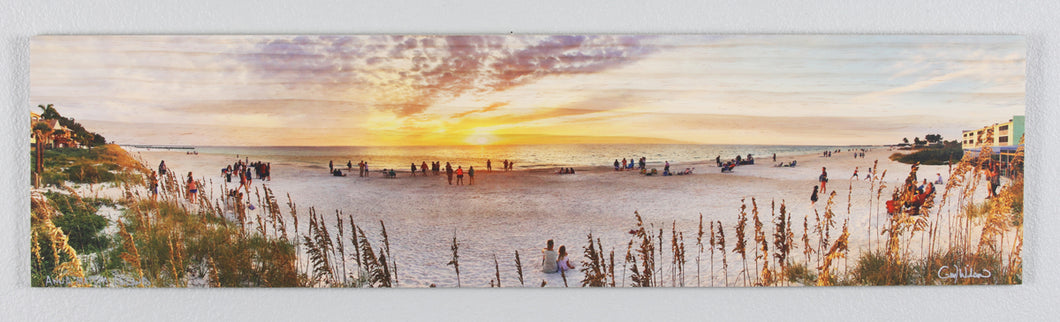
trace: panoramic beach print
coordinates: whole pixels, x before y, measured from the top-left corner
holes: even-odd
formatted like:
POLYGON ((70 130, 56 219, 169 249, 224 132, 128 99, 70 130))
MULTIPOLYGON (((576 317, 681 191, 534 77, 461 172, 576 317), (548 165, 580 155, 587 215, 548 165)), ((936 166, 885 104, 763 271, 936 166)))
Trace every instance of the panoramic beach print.
POLYGON ((428 35, 282 36, 40 36, 32 39, 29 117, 31 284, 36 287, 440 287, 752 287, 1022 284, 1026 46, 1019 36, 617 35, 428 35))

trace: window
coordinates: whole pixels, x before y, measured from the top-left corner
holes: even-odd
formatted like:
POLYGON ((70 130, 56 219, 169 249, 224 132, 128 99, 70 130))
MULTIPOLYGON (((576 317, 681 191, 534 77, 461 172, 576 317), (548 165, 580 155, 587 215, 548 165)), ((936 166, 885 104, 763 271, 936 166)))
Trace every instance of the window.
POLYGON ((999 138, 999 143, 1008 143, 1009 141, 1009 137, 1007 136, 1003 136, 999 138))
POLYGON ((1009 125, 1004 125, 1000 127, 999 126, 999 131, 1004 131, 1009 129, 1009 125))

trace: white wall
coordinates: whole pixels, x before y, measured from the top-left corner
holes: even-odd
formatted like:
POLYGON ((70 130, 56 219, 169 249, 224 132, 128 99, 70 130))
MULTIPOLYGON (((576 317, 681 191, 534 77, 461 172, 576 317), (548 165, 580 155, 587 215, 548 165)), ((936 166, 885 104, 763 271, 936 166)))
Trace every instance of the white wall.
POLYGON ((992 0, 938 1, 895 0, 883 1, 783 1, 749 0, 703 2, 678 0, 664 6, 651 1, 514 1, 479 0, 471 1, 213 1, 207 0, 149 1, 88 0, 66 3, 15 0, 0 2, 0 112, 3 116, 0 130, 0 174, 0 320, 102 320, 116 318, 123 320, 195 320, 358 319, 475 320, 488 319, 551 320, 561 317, 596 320, 750 319, 754 318, 836 320, 843 317, 871 320, 910 318, 921 320, 991 319, 1046 320, 1060 316, 1060 276, 1051 270, 1060 266, 1058 255, 1060 223, 1054 211, 1060 208, 1060 191, 1054 183, 1060 179, 1055 161, 1060 157, 1060 2, 1053 0, 1004 1, 992 0), (44 34, 262 34, 291 33, 511 33, 787 33, 1022 34, 1027 38, 1027 207, 1025 241, 1025 285, 995 287, 913 287, 778 289, 532 290, 237 290, 29 289, 28 143, 26 110, 29 90, 29 37, 44 34))

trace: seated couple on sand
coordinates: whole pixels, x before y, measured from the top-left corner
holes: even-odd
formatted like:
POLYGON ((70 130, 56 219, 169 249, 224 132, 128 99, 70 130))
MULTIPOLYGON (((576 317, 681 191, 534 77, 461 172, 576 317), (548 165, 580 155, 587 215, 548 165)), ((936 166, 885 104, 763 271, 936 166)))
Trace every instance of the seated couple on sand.
POLYGON ((575 268, 574 264, 569 261, 565 246, 560 245, 558 253, 553 249, 554 245, 553 239, 547 240, 547 247, 541 251, 543 252, 541 267, 543 273, 555 273, 569 270, 575 268))

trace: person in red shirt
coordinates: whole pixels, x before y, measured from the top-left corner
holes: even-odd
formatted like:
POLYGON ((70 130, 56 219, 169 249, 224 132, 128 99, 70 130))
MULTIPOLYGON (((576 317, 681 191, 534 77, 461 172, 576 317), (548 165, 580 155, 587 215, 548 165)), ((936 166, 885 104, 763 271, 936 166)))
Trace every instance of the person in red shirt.
POLYGON ((456 168, 457 185, 462 185, 463 181, 464 171, 463 171, 461 166, 458 166, 457 170, 456 168))

